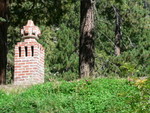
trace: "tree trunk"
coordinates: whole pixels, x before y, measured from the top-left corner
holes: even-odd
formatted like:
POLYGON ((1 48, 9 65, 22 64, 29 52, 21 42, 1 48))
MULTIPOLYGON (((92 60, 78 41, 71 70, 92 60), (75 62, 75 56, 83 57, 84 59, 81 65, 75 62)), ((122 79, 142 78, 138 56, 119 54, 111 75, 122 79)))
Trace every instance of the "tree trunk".
POLYGON ((81 17, 80 18, 80 39, 79 56, 79 74, 81 78, 86 77, 88 77, 92 75, 94 66, 94 4, 95 6, 94 2, 96 1, 92 0, 81 0, 80 13, 81 17))
POLYGON ((121 52, 120 42, 122 38, 121 27, 121 18, 120 13, 118 8, 117 10, 117 8, 113 6, 115 14, 116 20, 115 25, 116 23, 115 34, 115 55, 118 56, 122 53, 121 52))
POLYGON ((7 5, 8 1, 6 0, 0 0, 0 19, 1 17, 0 22, 0 84, 5 84, 6 80, 6 73, 7 57, 7 21, 6 23, 7 17, 7 5))

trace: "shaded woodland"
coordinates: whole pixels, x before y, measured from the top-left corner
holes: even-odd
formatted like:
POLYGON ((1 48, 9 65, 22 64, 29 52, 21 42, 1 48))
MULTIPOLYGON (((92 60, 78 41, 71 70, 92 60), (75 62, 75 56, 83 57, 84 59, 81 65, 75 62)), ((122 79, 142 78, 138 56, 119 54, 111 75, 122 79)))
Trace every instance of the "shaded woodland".
POLYGON ((21 41, 21 37, 20 30, 22 26, 26 24, 27 20, 32 19, 38 27, 39 26, 42 32, 42 36, 38 41, 44 46, 46 50, 45 61, 45 79, 47 80, 55 78, 67 80, 72 80, 76 79, 80 77, 88 76, 101 77, 126 77, 131 76, 133 77, 150 76, 150 4, 149 0, 111 0, 106 2, 105 0, 52 0, 48 1, 44 0, 10 0, 9 2, 6 0, 1 0, 0 3, 0 84, 7 83, 11 83, 13 79, 14 63, 13 64, 14 56, 14 47, 17 42, 21 41), (86 30, 85 24, 90 27, 86 30), (86 21, 83 19, 87 19, 86 21))

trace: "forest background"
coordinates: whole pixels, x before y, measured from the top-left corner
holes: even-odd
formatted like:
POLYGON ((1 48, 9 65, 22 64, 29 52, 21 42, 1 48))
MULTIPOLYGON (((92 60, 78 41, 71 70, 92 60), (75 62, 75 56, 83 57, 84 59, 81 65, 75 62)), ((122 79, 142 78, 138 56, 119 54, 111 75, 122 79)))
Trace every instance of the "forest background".
MULTIPOLYGON (((133 77, 150 76, 150 0, 110 0, 106 2, 106 0, 97 0, 95 6, 94 10, 95 14, 95 53, 95 60, 94 77, 126 77, 131 76, 133 77), (116 16, 115 12, 114 7, 118 9, 120 13, 121 21, 121 29, 122 37, 120 41, 120 46, 121 54, 117 56, 115 54, 115 38, 116 16)), ((39 26, 42 32, 42 35, 38 41, 44 46, 46 51, 45 58, 45 79, 48 80, 53 78, 69 80, 73 80, 79 78, 78 72, 79 62, 79 44, 80 30, 79 32, 80 24, 80 0, 20 0, 12 0, 9 4, 9 14, 8 25, 9 23, 7 38, 8 36, 7 45, 8 49, 7 62, 7 83, 11 83, 13 75, 14 67, 14 47, 17 42, 21 41, 20 29, 26 24, 27 20, 31 19, 34 21, 35 25, 39 26)), ((7 21, 3 18, 0 18, 0 21, 7 21)))

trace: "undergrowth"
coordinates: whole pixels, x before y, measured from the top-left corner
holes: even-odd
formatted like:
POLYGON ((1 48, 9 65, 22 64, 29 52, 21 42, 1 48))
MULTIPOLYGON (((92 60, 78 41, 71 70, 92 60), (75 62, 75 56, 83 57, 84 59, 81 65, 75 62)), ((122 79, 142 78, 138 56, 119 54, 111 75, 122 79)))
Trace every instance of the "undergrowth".
POLYGON ((149 82, 146 82, 139 84, 122 79, 115 79, 101 78, 103 79, 83 80, 68 82, 64 81, 58 82, 51 82, 39 85, 36 85, 24 90, 25 91, 17 93, 2 91, 0 91, 0 113, 148 113, 150 112, 149 107, 150 102, 149 101, 149 82), (145 84, 143 85, 140 84, 145 84))

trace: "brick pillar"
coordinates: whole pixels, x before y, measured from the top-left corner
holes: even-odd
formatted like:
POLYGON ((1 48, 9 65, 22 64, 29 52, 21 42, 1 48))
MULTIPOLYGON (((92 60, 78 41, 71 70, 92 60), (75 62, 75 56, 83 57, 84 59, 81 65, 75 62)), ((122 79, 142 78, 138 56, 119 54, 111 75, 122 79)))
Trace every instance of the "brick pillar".
POLYGON ((25 25, 21 31, 23 36, 23 42, 18 42, 16 46, 15 47, 15 57, 14 61, 15 65, 14 72, 14 84, 17 85, 28 85, 42 83, 44 82, 44 49, 41 44, 39 44, 36 40, 40 34, 40 31, 38 27, 34 25, 33 21, 29 20, 26 26, 25 25))

